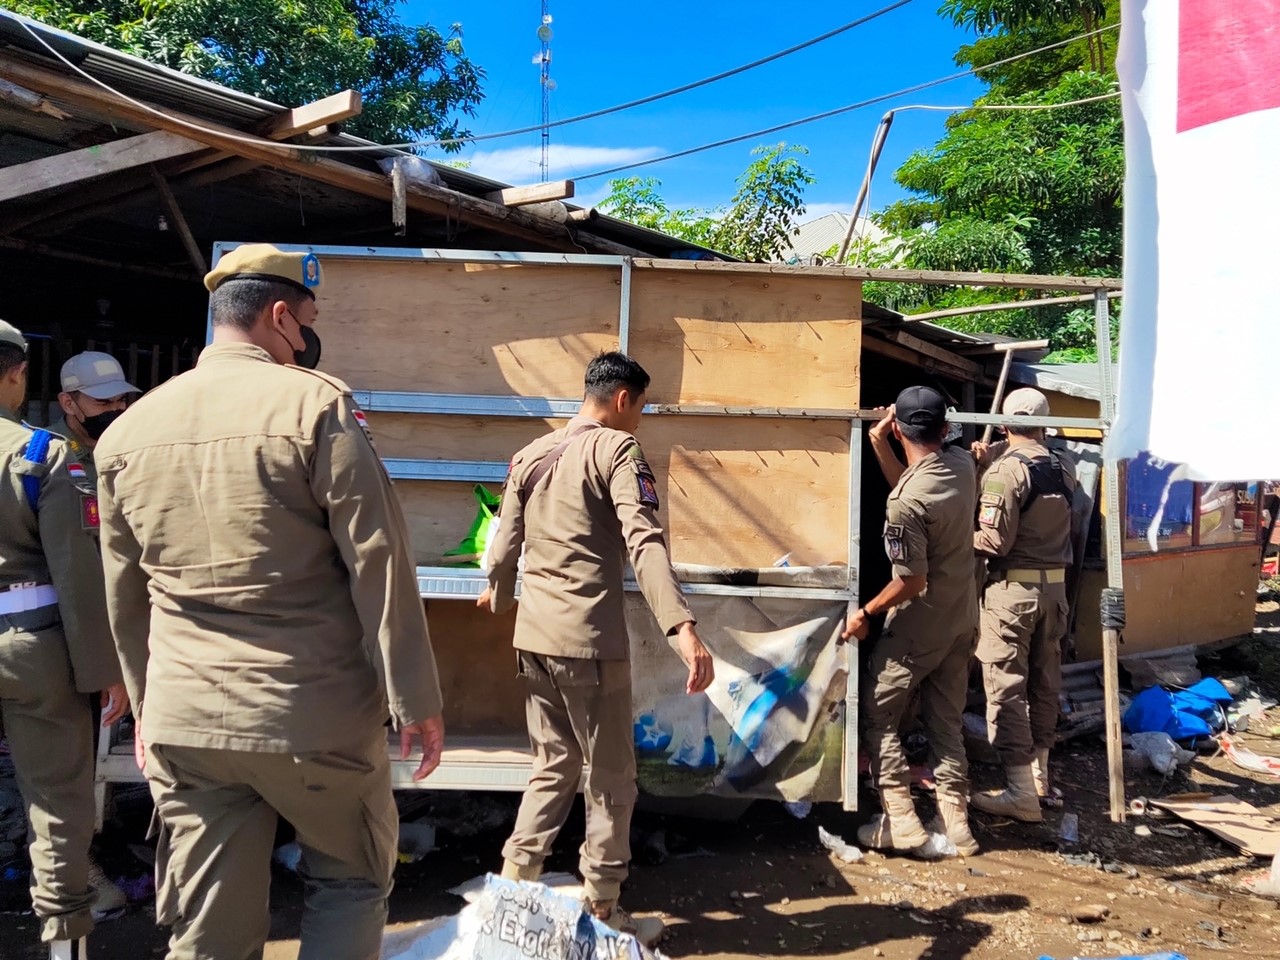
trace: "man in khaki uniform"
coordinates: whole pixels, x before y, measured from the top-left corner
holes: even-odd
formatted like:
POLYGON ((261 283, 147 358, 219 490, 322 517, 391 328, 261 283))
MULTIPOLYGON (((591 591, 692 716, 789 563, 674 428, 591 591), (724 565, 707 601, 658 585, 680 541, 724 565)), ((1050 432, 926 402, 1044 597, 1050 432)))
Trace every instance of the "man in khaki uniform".
POLYGON ((98 518, 93 489, 63 443, 45 431, 33 431, 17 420, 27 388, 26 341, 16 329, 0 320, 0 719, 9 744, 31 834, 32 902, 53 958, 85 957, 83 939, 93 929, 94 892, 89 881, 89 849, 94 823, 92 718, 87 694, 105 690, 113 703, 105 718, 110 723, 129 710, 120 682, 120 668, 108 631, 101 569, 94 537, 98 518))
POLYGON ((630 859, 629 824, 637 795, 629 651, 624 602, 624 569, 627 558, 658 623, 690 667, 686 690, 691 695, 705 690, 713 680, 712 659, 696 634, 695 623, 673 569, 656 512, 659 506, 655 479, 633 434, 639 425, 650 378, 635 360, 617 352, 599 355, 587 366, 584 405, 568 426, 530 444, 515 455, 505 487, 490 559, 489 588, 477 603, 499 614, 512 608, 522 546, 525 550, 525 566, 514 643, 526 689, 527 719, 535 766, 511 837, 504 848, 504 877, 535 880, 570 810, 586 764, 587 833, 580 857, 588 906, 596 916, 616 928, 635 932, 635 924, 617 904, 630 859))
POLYGON ((296 827, 307 891, 299 955, 306 960, 375 960, 379 953, 396 855, 397 813, 392 797, 385 722, 389 714, 401 734, 402 757, 416 735, 425 745, 418 780, 439 764, 443 742, 440 688, 401 509, 348 387, 313 370, 319 358, 314 292, 322 282, 317 258, 256 244, 236 248, 207 276, 214 337, 195 367, 141 398, 105 433, 97 448, 104 562, 111 624, 129 690, 138 708, 147 775, 159 819, 157 921, 173 925, 169 960, 260 957, 268 931, 269 866, 278 816, 296 827))
POLYGON ((942 446, 947 430, 945 400, 937 391, 921 386, 904 389, 885 421, 873 429, 873 444, 887 477, 897 482, 887 502, 884 541, 895 579, 850 617, 843 639, 866 639, 871 617, 888 612, 884 628, 872 650, 861 701, 871 762, 884 813, 857 832, 865 847, 911 851, 929 840, 911 798, 909 768, 898 731, 913 692, 920 690, 921 712, 936 759, 937 800, 942 829, 963 855, 979 850, 967 824, 968 766, 962 739, 962 717, 977 619, 973 582, 972 522, 976 486, 972 456, 964 450, 942 446), (906 467, 899 475, 893 456, 880 450, 886 443, 889 428, 906 452, 906 467))
POLYGON ((94 449, 103 432, 127 407, 133 398, 142 391, 127 381, 121 364, 110 354, 94 351, 85 351, 70 358, 63 364, 60 374, 61 392, 58 399, 63 415, 50 426, 49 430, 66 440, 72 454, 83 466, 92 485, 96 486, 97 476, 94 460, 94 449))
MULTIPOLYGON (((971 799, 974 807, 985 812, 1038 823, 1042 818, 1038 796, 1049 795, 1049 754, 1056 737, 1061 679, 1061 643, 1069 627, 1065 572, 1072 560, 1071 529, 1072 499, 1076 484, 1074 465, 1068 455, 1046 448, 1043 429, 1008 427, 1008 443, 974 450, 979 460, 991 463, 983 477, 974 547, 978 554, 987 558, 989 569, 983 595, 980 634, 976 655, 983 668, 989 736, 1005 768, 1007 789, 995 793, 977 794, 971 799)), ((1003 405, 1005 415, 1048 416, 1051 410, 1045 395, 1029 387, 1010 392, 1003 405)))

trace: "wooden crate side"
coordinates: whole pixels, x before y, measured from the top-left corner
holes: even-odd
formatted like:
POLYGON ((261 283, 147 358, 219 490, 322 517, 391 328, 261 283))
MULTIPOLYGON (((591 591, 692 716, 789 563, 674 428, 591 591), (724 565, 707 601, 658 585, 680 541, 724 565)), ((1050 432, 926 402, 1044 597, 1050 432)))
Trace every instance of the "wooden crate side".
MULTIPOLYGON (((793 564, 848 562, 848 425, 840 421, 655 416, 644 420, 638 438, 658 480, 662 519, 674 557, 678 562, 749 567, 771 566, 782 554, 793 553, 793 564)), ((434 564, 465 535, 477 509, 468 483, 435 481, 399 481, 396 485, 408 521, 418 563, 434 564)), ((518 448, 515 443, 504 453, 488 437, 477 451, 493 459, 508 459, 518 448)), ((403 447, 390 447, 397 450, 419 447, 410 424, 406 424, 403 447)), ((380 449, 390 445, 376 433, 380 449)))
POLYGON ((407 458, 500 461, 509 462, 515 452, 547 432, 565 425, 568 420, 546 420, 539 418, 522 418, 374 413, 367 416, 378 452, 384 457, 407 458))
POLYGON ((793 407, 857 408, 859 398, 858 376, 861 336, 861 285, 856 281, 832 278, 707 274, 644 270, 633 274, 630 350, 653 377, 648 399, 657 403, 707 403, 793 407))
POLYGON ((516 674, 516 661, 512 643, 516 611, 498 617, 476 608, 472 600, 432 600, 427 601, 428 621, 444 699, 447 736, 466 735, 522 734, 526 731, 523 687, 516 674))
POLYGON ((319 293, 317 330, 324 342, 324 370, 348 382, 354 389, 563 397, 581 397, 583 370, 595 353, 617 347, 621 272, 613 268, 561 265, 506 265, 324 258, 325 281, 319 293))

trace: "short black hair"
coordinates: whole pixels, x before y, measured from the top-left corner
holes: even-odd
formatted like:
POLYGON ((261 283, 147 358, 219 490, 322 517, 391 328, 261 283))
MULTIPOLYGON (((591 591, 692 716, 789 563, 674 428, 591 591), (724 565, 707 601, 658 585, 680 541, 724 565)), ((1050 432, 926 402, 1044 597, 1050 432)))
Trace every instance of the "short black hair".
POLYGON ((1009 435, 1014 436, 1037 439, 1043 437, 1044 433, 1044 428, 1040 427, 1016 427, 1006 424, 1005 429, 1009 435))
POLYGON ((5 376, 28 359, 26 353, 21 347, 5 341, 0 343, 0 376, 5 376))
POLYGON ((618 390, 624 388, 629 389, 635 397, 647 391, 651 378, 636 360, 618 351, 600 353, 588 365, 585 377, 585 395, 589 398, 603 402, 610 401, 618 390))
POLYGON ((297 285, 254 277, 233 277, 220 284, 210 295, 210 305, 213 325, 245 330, 249 330, 263 312, 276 302, 283 301, 294 311, 308 298, 314 299, 314 295, 301 289, 297 285))
POLYGON ((931 445, 941 443, 945 438, 948 427, 946 422, 933 426, 924 426, 898 422, 898 426, 904 439, 918 445, 931 445))

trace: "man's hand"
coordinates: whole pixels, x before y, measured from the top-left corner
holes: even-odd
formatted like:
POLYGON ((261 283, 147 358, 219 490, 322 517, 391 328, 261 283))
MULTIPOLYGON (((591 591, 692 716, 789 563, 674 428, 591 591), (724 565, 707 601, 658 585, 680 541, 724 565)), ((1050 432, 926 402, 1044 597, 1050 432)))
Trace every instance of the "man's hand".
POLYGON ((100 693, 103 711, 101 721, 102 727, 107 728, 124 717, 129 711, 130 704, 127 692, 123 683, 112 685, 100 693))
POLYGON ((478 598, 476 602, 476 607, 483 610, 491 610, 491 601, 492 593, 491 588, 486 587, 482 593, 478 598))
POLYGON ((401 760, 408 760, 412 752, 413 740, 415 736, 421 740, 422 748, 422 760, 412 776, 414 782, 426 779, 439 765, 442 758, 445 731, 443 719, 440 714, 421 722, 403 727, 401 731, 401 760))
POLYGON ((680 654, 689 667, 689 674, 686 686, 687 694, 692 695, 705 691, 714 680, 714 669, 712 657, 698 636, 691 621, 687 621, 678 628, 677 641, 680 654))
POLYGON ((861 641, 867 637, 870 627, 870 620, 865 612, 865 608, 860 608, 849 617, 845 628, 840 637, 841 644, 850 640, 861 641))
POLYGON ((991 450, 991 444, 980 441, 975 441, 970 448, 972 454, 976 462, 980 465, 984 465, 989 461, 991 450))
MULTIPOLYGON (((870 437, 873 441, 886 440, 892 435, 892 427, 896 420, 896 405, 890 405, 885 413, 885 416, 872 427, 869 432, 870 437)), ((885 408, 877 408, 876 412, 885 408)))

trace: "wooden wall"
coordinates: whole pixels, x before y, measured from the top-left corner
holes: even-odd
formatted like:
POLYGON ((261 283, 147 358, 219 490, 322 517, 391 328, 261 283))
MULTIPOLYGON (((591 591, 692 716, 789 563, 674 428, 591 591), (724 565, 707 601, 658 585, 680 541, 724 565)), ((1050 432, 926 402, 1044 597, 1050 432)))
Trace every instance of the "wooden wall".
MULTIPOLYGON (((493 265, 325 258, 317 328, 324 341, 324 368, 358 389, 580 399, 583 372, 592 355, 618 346, 620 269, 612 267, 493 265)), ((701 273, 685 270, 637 269, 632 274, 629 350, 653 376, 649 402, 743 406, 857 408, 859 399, 860 283, 837 278, 701 273)), ((663 518, 677 561, 738 566, 767 566, 789 551, 796 563, 848 562, 848 424, 837 421, 660 415, 646 417, 638 436, 658 476, 663 518)), ((368 418, 381 454, 389 457, 504 461, 525 444, 563 421, 374 413, 368 418)), ((433 564, 465 534, 475 512, 470 483, 402 480, 398 483, 419 563, 433 564)))
MULTIPOLYGON (((1123 565, 1127 625, 1120 651, 1120 657, 1190 644, 1208 643, 1250 634, 1254 625, 1259 556, 1259 547, 1252 545, 1174 552, 1125 559, 1123 565)), ((1077 660, 1097 660, 1102 656, 1099 617, 1100 593, 1106 582, 1105 570, 1084 570, 1076 632, 1077 660)))

